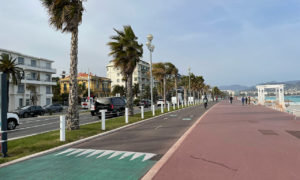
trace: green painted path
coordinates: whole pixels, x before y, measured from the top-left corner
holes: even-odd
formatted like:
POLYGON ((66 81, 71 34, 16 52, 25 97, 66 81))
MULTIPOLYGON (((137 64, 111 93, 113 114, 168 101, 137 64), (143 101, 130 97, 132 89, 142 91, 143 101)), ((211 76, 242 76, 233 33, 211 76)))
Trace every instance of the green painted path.
POLYGON ((142 176, 157 162, 150 159, 156 155, 149 153, 143 153, 119 151, 84 149, 78 149, 70 148, 61 151, 42 156, 5 167, 0 169, 0 177, 4 180, 15 180, 20 179, 24 180, 49 179, 54 180, 58 179, 71 180, 84 179, 91 180, 95 179, 116 180, 137 180, 142 176))

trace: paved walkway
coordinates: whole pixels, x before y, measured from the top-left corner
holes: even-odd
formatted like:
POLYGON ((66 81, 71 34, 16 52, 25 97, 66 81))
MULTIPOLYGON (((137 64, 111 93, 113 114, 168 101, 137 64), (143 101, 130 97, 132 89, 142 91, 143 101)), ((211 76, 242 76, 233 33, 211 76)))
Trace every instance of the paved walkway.
MULTIPOLYGON (((300 121, 295 121, 292 116, 286 113, 278 112, 268 108, 260 106, 242 106, 237 101, 232 105, 226 102, 221 102, 208 112, 199 122, 174 153, 158 171, 153 179, 158 180, 180 180, 184 179, 193 180, 273 180, 300 180, 300 121)), ((151 171, 158 167, 156 164, 151 171)))

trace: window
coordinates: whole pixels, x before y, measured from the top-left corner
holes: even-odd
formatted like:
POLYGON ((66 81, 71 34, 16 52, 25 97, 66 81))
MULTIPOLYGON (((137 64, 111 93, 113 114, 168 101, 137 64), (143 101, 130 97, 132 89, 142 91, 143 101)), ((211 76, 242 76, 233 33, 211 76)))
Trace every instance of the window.
POLYGON ((98 80, 97 79, 96 84, 97 89, 98 89, 100 85, 100 81, 98 80))
POLYGON ((118 80, 117 78, 117 82, 120 82, 119 78, 118 80))
POLYGON ((19 100, 19 108, 23 107, 23 99, 21 97, 19 100))
POLYGON ((30 100, 28 99, 26 99, 26 106, 29 106, 30 104, 30 100))
POLYGON ((134 81, 137 81, 137 77, 136 78, 135 76, 134 81))
POLYGON ((52 104, 51 103, 51 98, 46 98, 46 105, 52 104))
MULTIPOLYGON (((24 85, 22 84, 23 85, 18 85, 18 93, 24 93, 24 85)), ((22 99, 22 101, 23 101, 23 100, 22 99)))
POLYGON ((64 91, 67 91, 67 84, 65 82, 64 87, 64 91))
POLYGON ((118 78, 120 75, 120 73, 117 73, 118 78))
POLYGON ((36 67, 36 60, 31 60, 31 65, 32 67, 36 67))
POLYGON ((18 57, 18 64, 23 65, 24 65, 24 58, 22 57, 18 57))
POLYGON ((31 72, 31 80, 37 80, 37 73, 33 72, 31 72))
POLYGON ((46 81, 50 82, 51 80, 51 75, 50 74, 46 74, 46 81))
POLYGON ((84 82, 82 83, 83 87, 86 87, 86 82, 84 82))
POLYGON ((52 63, 48 62, 46 64, 46 69, 51 69, 51 64, 52 63))
POLYGON ((46 94, 51 94, 51 87, 50 86, 46 86, 46 94))

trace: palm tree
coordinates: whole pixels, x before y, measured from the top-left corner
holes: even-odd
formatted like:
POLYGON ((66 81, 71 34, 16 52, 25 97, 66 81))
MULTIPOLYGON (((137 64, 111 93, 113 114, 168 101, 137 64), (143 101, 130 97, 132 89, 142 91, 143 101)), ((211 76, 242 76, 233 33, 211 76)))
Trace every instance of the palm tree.
POLYGON ((78 52, 78 27, 82 21, 82 16, 84 9, 82 2, 82 0, 41 0, 43 5, 47 10, 49 14, 50 25, 54 26, 55 29, 64 32, 68 32, 72 34, 71 41, 70 66, 70 81, 69 100, 69 104, 67 118, 67 129, 72 130, 79 129, 79 116, 77 104, 78 104, 77 83, 77 72, 78 56, 77 58, 78 52))
POLYGON ((178 105, 179 102, 178 93, 177 89, 178 89, 177 85, 178 71, 178 70, 175 65, 169 62, 168 62, 166 63, 165 64, 166 68, 167 66, 167 74, 171 75, 174 79, 174 87, 176 94, 176 99, 178 105))
POLYGON ((14 59, 8 54, 4 54, 3 52, 0 57, 0 72, 6 73, 7 75, 7 102, 8 100, 7 107, 8 110, 9 106, 9 80, 11 79, 13 83, 17 85, 20 82, 21 78, 21 72, 23 71, 21 68, 17 67, 16 59, 14 59))
POLYGON ((184 102, 187 102, 187 90, 189 87, 189 76, 184 76, 186 75, 182 76, 181 75, 180 84, 184 89, 184 102))
MULTIPOLYGON (((133 96, 137 98, 139 93, 140 93, 139 86, 139 84, 137 83, 133 85, 133 89, 132 90, 133 96)), ((141 95, 140 98, 141 100, 141 95)))
POLYGON ((160 81, 161 83, 161 95, 163 96, 164 102, 165 104, 166 100, 166 79, 167 71, 166 67, 164 63, 158 62, 160 63, 154 63, 153 66, 152 73, 156 80, 160 81))
POLYGON ((112 41, 107 44, 110 46, 111 51, 109 55, 114 57, 113 58, 114 66, 120 68, 123 76, 126 80, 126 89, 127 87, 126 94, 127 102, 126 107, 129 108, 129 115, 134 115, 133 108, 133 104, 132 81, 132 75, 136 66, 143 54, 143 50, 142 46, 144 45, 138 43, 137 39, 138 39, 135 35, 131 27, 132 26, 123 26, 124 30, 122 31, 114 29, 117 34, 117 35, 111 37, 112 41))

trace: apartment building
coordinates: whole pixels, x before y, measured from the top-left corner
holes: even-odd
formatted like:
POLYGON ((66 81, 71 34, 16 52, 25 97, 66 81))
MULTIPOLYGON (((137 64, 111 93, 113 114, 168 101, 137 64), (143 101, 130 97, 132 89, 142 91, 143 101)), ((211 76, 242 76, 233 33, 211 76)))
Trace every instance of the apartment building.
MULTIPOLYGON (((90 85, 91 95, 93 96, 102 97, 106 97, 110 96, 111 88, 111 83, 110 79, 104 77, 100 77, 92 74, 93 73, 90 73, 90 85)), ((60 86, 61 94, 65 93, 69 93, 69 87, 70 77, 68 76, 65 77, 60 79, 60 86)), ((88 88, 88 77, 89 75, 86 73, 78 73, 78 77, 77 78, 78 84, 84 86, 87 90, 88 88)))
MULTIPOLYGON (((139 84, 139 88, 140 92, 143 92, 145 88, 145 86, 150 85, 150 79, 148 75, 149 69, 150 71, 150 67, 149 63, 141 60, 137 65, 133 73, 133 84, 139 84)), ((107 78, 111 79, 111 84, 112 88, 117 85, 124 86, 125 88, 125 82, 123 79, 123 77, 119 68, 115 68, 114 65, 113 61, 110 61, 108 65, 106 66, 107 70, 107 78)))
POLYGON ((56 82, 52 82, 52 75, 56 73, 56 69, 51 68, 54 61, 43 58, 34 57, 29 55, 22 54, 18 52, 2 49, 0 49, 0 54, 4 53, 9 55, 17 61, 19 67, 24 70, 23 78, 20 83, 16 85, 11 82, 9 86, 9 111, 12 111, 18 108, 29 105, 37 105, 44 106, 52 103, 52 96, 53 98, 52 90, 52 86, 56 85, 56 82))

